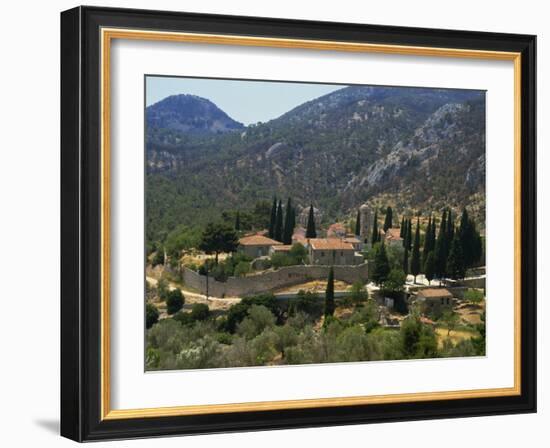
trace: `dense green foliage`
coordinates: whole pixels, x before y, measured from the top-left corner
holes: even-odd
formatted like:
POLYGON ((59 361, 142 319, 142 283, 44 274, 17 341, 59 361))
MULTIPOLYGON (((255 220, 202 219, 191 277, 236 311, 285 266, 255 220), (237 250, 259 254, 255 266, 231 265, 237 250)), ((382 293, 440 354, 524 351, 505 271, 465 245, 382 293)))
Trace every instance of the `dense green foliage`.
POLYGON ((159 317, 159 313, 157 309, 154 305, 147 303, 146 306, 145 318, 146 322, 146 328, 148 329, 158 322, 159 317))
POLYGON ((171 315, 176 313, 181 310, 185 302, 184 296, 181 290, 176 288, 168 292, 166 299, 167 313, 171 315))
MULTIPOLYGON (((146 362, 148 370, 209 368, 251 366, 271 364, 298 364, 428 358, 475 355, 484 352, 484 343, 481 337, 455 344, 447 340, 442 348, 438 348, 433 326, 422 324, 418 315, 413 313, 405 319, 398 330, 379 328, 376 302, 369 300, 359 304, 347 319, 331 316, 323 327, 317 329, 314 324, 322 312, 322 298, 310 293, 303 293, 290 304, 278 302, 271 296, 258 296, 248 298, 230 308, 225 317, 216 318, 211 314, 205 319, 192 318, 193 312, 180 312, 170 319, 164 319, 147 330, 147 345, 146 362)), ((480 325, 479 334, 483 334, 484 326, 480 325)))

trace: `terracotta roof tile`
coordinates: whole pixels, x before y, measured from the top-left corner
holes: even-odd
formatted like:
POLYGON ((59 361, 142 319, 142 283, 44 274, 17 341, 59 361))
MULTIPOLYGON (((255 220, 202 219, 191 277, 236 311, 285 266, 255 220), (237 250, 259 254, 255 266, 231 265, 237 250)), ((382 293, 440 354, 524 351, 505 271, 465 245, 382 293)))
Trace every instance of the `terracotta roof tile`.
POLYGON ((419 290, 417 295, 420 296, 427 298, 433 298, 452 297, 452 295, 447 289, 443 288, 426 288, 426 289, 419 290))
POLYGON ((240 239, 238 244, 245 246, 254 245, 265 246, 269 246, 282 245, 282 243, 261 235, 252 235, 250 236, 246 236, 240 239))
POLYGON ((310 239, 309 242, 313 250, 355 250, 352 244, 337 238, 317 238, 315 239, 310 239))

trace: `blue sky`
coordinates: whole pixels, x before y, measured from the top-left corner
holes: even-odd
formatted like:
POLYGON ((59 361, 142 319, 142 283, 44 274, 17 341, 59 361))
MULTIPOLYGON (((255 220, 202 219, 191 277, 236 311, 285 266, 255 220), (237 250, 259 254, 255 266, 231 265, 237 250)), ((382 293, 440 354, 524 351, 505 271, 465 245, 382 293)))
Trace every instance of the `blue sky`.
POLYGON ((151 105, 171 95, 180 94, 192 94, 209 99, 232 118, 246 125, 260 121, 265 122, 278 117, 286 112, 303 103, 344 87, 340 85, 276 82, 257 81, 223 80, 192 78, 179 78, 146 76, 146 106, 151 105))

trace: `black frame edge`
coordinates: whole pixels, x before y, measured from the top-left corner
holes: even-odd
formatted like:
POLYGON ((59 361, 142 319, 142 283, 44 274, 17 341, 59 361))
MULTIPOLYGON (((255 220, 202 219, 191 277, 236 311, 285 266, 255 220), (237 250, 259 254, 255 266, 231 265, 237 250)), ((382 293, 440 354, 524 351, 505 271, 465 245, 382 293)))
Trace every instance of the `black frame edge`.
POLYGON ((81 349, 79 342, 81 333, 79 271, 81 251, 79 246, 80 200, 80 158, 81 146, 80 137, 81 115, 81 71, 80 62, 81 50, 79 46, 81 38, 81 8, 74 8, 61 14, 61 141, 61 239, 61 366, 60 403, 61 417, 60 432, 62 436, 77 441, 82 441, 82 398, 81 393, 83 386, 80 373, 81 365, 80 359, 81 349))
POLYGON ((62 123, 61 127, 62 211, 61 267, 62 283, 61 435, 77 441, 97 440, 308 427, 536 412, 536 143, 535 139, 536 111, 536 37, 528 35, 426 29, 371 25, 155 11, 92 7, 79 7, 62 13, 61 48, 62 123), (99 116, 100 110, 99 29, 103 26, 230 34, 418 45, 522 52, 522 136, 522 237, 522 317, 522 392, 521 396, 413 403, 327 408, 119 420, 100 420, 100 270, 100 185, 99 116))

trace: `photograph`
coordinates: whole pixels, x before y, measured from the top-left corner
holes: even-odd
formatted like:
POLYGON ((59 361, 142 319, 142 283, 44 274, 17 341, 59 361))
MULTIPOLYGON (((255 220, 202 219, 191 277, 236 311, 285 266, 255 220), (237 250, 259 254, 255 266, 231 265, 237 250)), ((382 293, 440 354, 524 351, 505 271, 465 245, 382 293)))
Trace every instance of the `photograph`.
POLYGON ((293 365, 477 357, 486 356, 486 300, 485 254, 486 236, 486 91, 408 86, 337 84, 269 80, 184 77, 149 74, 144 75, 144 136, 145 180, 144 279, 145 371, 289 366, 293 365))

